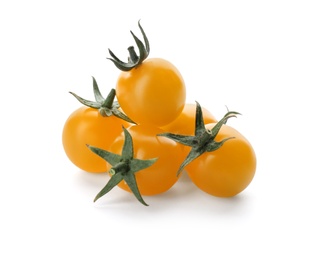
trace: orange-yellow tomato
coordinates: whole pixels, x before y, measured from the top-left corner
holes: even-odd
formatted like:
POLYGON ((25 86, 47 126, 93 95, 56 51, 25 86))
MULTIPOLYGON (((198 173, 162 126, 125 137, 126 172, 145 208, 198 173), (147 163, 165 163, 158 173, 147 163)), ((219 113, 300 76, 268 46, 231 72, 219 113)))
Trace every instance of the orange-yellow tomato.
MULTIPOLYGON (((202 190, 212 195, 220 197, 231 197, 236 195, 243 191, 251 182, 254 176, 256 169, 256 156, 253 148, 247 139, 235 129, 227 125, 223 125, 220 130, 215 139, 217 142, 229 137, 236 137, 226 141, 219 149, 212 152, 206 152, 197 158, 188 165, 185 168, 193 183, 202 190)), ((211 129, 215 124, 206 124, 206 129, 211 129)))
POLYGON ((117 81, 116 88, 116 96, 119 103, 124 112, 134 121, 138 124, 152 124, 157 126, 161 126, 171 123, 182 111, 185 103, 186 93, 186 89, 182 76, 176 67, 168 61, 160 58, 151 58, 146 60, 141 64, 129 71, 122 71, 117 81))
MULTIPOLYGON (((135 173, 137 184, 141 195, 156 195, 165 192, 171 188, 178 180, 177 171, 184 158, 181 154, 180 147, 177 143, 165 137, 157 136, 162 130, 152 125, 145 125, 135 125, 131 126, 127 129, 132 137, 133 143, 134 158, 146 160, 149 159, 158 158, 156 162, 151 166, 135 173)), ((110 148, 109 151, 117 154, 121 154, 124 142, 124 136, 122 133, 115 141, 110 148)), ((124 180, 117 185, 121 188, 130 192, 130 189, 124 180)), ((109 163, 107 167, 111 167, 109 163)))
POLYGON ((82 170, 89 172, 98 173, 107 171, 107 166, 104 160, 95 154, 87 148, 87 144, 95 146, 107 150, 116 138, 122 131, 122 124, 126 127, 131 124, 114 116, 104 117, 100 114, 98 110, 84 106, 74 111, 67 119, 63 128, 62 138, 63 146, 66 154, 72 163, 82 170))

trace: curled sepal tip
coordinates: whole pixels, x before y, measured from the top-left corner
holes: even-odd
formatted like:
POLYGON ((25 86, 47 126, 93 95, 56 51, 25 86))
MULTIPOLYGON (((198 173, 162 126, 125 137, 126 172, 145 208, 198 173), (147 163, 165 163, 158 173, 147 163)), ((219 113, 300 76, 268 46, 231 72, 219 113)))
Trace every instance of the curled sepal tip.
POLYGON ((206 129, 205 126, 201 108, 200 104, 196 101, 196 107, 195 130, 195 136, 179 135, 171 133, 163 133, 158 135, 166 137, 182 144, 191 147, 191 150, 185 159, 180 166, 177 173, 179 175, 186 166, 201 155, 206 152, 211 152, 221 148, 224 143, 229 140, 235 138, 233 137, 226 138, 218 142, 214 140, 221 128, 226 123, 229 118, 235 117, 241 113, 232 111, 228 111, 220 121, 210 130, 206 129))
POLYGON ((136 67, 144 61, 148 56, 150 51, 150 47, 148 39, 139 21, 138 24, 139 27, 143 37, 144 43, 131 31, 130 32, 136 44, 139 51, 139 55, 137 55, 133 46, 128 47, 129 57, 128 56, 128 61, 126 62, 121 61, 110 49, 108 50, 111 57, 112 58, 107 58, 110 60, 114 63, 117 68, 123 71, 129 71, 134 68, 136 67))
POLYGON ((95 99, 95 101, 93 101, 87 100, 83 98, 72 92, 68 92, 71 94, 81 103, 86 106, 96 109, 98 109, 100 114, 103 116, 108 117, 113 115, 123 120, 131 123, 136 124, 133 120, 132 120, 126 115, 119 110, 120 106, 118 102, 119 101, 115 101, 116 92, 114 88, 110 91, 106 98, 103 97, 100 91, 97 83, 94 77, 92 77, 93 81, 93 91, 95 99))
POLYGON ((95 147, 88 145, 87 146, 91 151, 98 155, 112 165, 111 169, 108 171, 111 175, 110 179, 104 187, 96 196, 94 202, 106 194, 123 180, 125 181, 132 192, 139 202, 148 207, 148 205, 142 197, 137 184, 135 173, 144 169, 151 166, 157 160, 156 158, 147 160, 143 160, 134 158, 133 149, 133 143, 132 138, 130 134, 127 129, 123 128, 125 139, 121 155, 115 154, 105 150, 95 147))

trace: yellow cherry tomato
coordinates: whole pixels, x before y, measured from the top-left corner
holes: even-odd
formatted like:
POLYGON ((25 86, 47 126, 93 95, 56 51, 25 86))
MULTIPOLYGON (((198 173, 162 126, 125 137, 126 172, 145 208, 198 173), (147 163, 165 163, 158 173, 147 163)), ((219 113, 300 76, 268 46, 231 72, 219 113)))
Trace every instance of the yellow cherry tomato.
POLYGON ((124 112, 133 120, 139 124, 153 124, 157 126, 162 126, 168 124, 177 118, 182 111, 185 103, 186 93, 185 85, 182 76, 176 67, 167 60, 159 58, 149 58, 135 68, 129 71, 122 71, 117 81, 116 88, 116 96, 119 103, 124 112))
MULTIPOLYGON (((239 132, 231 126, 223 125, 214 140, 218 142, 227 138, 235 137, 228 140, 218 149, 214 151, 204 153, 189 164, 185 168, 193 183, 202 190, 212 195, 220 197, 231 197, 236 195, 243 191, 251 182, 254 176, 256 169, 256 156, 253 148, 249 141, 239 132)), ((215 123, 205 125, 206 129, 211 130, 215 123)))
POLYGON ((87 148, 87 144, 93 145, 103 149, 108 149, 111 145, 117 136, 119 136, 122 131, 122 124, 126 127, 131 125, 129 123, 112 115, 113 116, 102 116, 98 109, 83 106, 74 111, 67 119, 63 128, 62 139, 63 147, 67 156, 73 164, 82 170, 95 173, 105 172, 108 170, 106 162, 87 148))

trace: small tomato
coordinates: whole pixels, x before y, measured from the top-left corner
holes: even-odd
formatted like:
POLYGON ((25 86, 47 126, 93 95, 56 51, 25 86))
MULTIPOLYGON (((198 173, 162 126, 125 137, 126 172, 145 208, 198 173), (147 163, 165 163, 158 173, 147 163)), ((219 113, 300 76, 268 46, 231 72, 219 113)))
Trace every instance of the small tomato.
POLYGON ((137 55, 132 46, 128 48, 129 54, 128 63, 123 62, 116 57, 112 51, 108 51, 112 57, 110 60, 122 71, 117 79, 116 88, 116 96, 119 103, 124 112, 138 124, 153 124, 157 126, 162 126, 167 124, 176 119, 183 109, 186 97, 186 90, 183 78, 177 68, 170 62, 161 58, 151 58, 147 59, 150 50, 148 40, 139 22, 139 26, 144 38, 145 45, 131 32, 141 54, 137 55))
MULTIPOLYGON (((206 152, 187 165, 185 169, 193 183, 202 190, 212 195, 220 197, 229 197, 237 195, 245 189, 251 182, 254 176, 256 169, 256 156, 253 148, 249 141, 239 132, 231 126, 223 125, 216 136, 214 141, 219 142, 225 139, 230 138, 218 149, 211 152, 206 152)), ((207 124, 205 129, 210 130, 217 124, 207 124)))
POLYGON ((243 191, 249 185, 253 178, 256 170, 256 156, 252 146, 243 135, 233 128, 225 124, 229 118, 234 117, 240 113, 234 112, 229 112, 217 123, 204 124, 204 122, 200 105, 197 102, 196 113, 196 120, 195 134, 191 136, 178 134, 166 133, 160 134, 169 138, 185 145, 191 147, 188 154, 179 169, 178 173, 185 169, 193 183, 202 190, 212 195, 222 197, 229 197, 234 196, 243 191))
POLYGON ((165 138, 157 136, 161 130, 151 125, 136 125, 128 128, 123 128, 124 132, 114 142, 108 151, 92 146, 88 145, 90 150, 105 160, 110 168, 109 172, 111 177, 105 186, 97 195, 94 200, 95 201, 103 196, 113 188, 118 185, 122 189, 133 193, 135 196, 143 205, 148 206, 141 195, 154 195, 165 192, 173 186, 178 179, 176 172, 182 160, 182 156, 175 156, 178 147, 175 142, 165 138))
POLYGON ((117 102, 114 102, 115 95, 115 91, 113 88, 106 99, 103 98, 99 90, 95 80, 93 77, 93 88, 96 100, 95 102, 86 100, 70 92, 72 94, 76 97, 78 101, 85 105, 85 106, 79 108, 70 115, 66 121, 63 128, 62 139, 63 147, 66 154, 72 163, 82 170, 89 172, 99 173, 107 171, 107 166, 105 162, 86 147, 86 144, 91 144, 104 149, 108 149, 117 136, 122 132, 122 124, 126 127, 131 125, 133 122, 119 110, 119 106, 117 102))
POLYGON ((63 128, 62 139, 63 147, 69 160, 82 170, 95 173, 106 172, 108 169, 106 163, 100 158, 89 150, 86 146, 86 144, 91 144, 104 149, 108 149, 117 136, 122 132, 122 125, 129 126, 130 124, 114 116, 103 117, 97 109, 86 107, 80 107, 71 114, 66 121, 63 128))

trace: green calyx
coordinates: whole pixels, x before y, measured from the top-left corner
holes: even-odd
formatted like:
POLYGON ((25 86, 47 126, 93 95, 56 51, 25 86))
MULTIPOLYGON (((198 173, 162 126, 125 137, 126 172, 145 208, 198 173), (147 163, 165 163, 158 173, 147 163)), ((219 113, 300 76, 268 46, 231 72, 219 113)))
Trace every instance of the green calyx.
POLYGON ((164 136, 175 141, 192 148, 186 158, 180 166, 177 174, 179 175, 184 168, 186 166, 201 155, 206 152, 210 152, 214 151, 218 149, 227 141, 235 137, 225 138, 219 142, 215 141, 215 137, 216 137, 223 124, 225 124, 229 118, 235 117, 240 113, 232 111, 228 111, 224 116, 211 130, 207 130, 205 127, 202 111, 200 104, 196 101, 196 114, 195 131, 195 135, 193 136, 180 135, 169 133, 163 133, 158 136, 164 136))
POLYGON ((132 123, 136 123, 133 121, 127 116, 119 110, 120 106, 118 102, 119 101, 114 101, 116 94, 116 93, 115 89, 111 89, 111 90, 106 98, 103 97, 98 87, 98 85, 94 77, 92 77, 93 79, 93 90, 95 98, 96 101, 91 101, 84 99, 72 92, 68 92, 71 94, 81 103, 86 106, 93 108, 98 109, 101 115, 105 117, 111 116, 113 115, 119 118, 128 122, 132 123))
POLYGON ((135 173, 139 171, 149 167, 154 164, 157 158, 146 160, 144 160, 133 158, 133 143, 132 138, 129 132, 123 126, 123 130, 125 135, 125 139, 121 155, 115 154, 110 152, 93 146, 87 145, 90 150, 108 162, 113 167, 108 171, 111 175, 110 179, 104 187, 97 195, 94 200, 94 202, 106 194, 123 180, 126 182, 132 192, 135 196, 143 205, 148 206, 142 197, 138 188, 136 180, 135 173))
POLYGON ((130 31, 135 41, 139 51, 139 55, 137 55, 133 46, 128 47, 129 56, 128 58, 128 62, 124 62, 117 58, 115 54, 109 49, 109 54, 110 54, 112 58, 107 58, 110 60, 114 63, 117 68, 123 71, 129 71, 134 68, 138 66, 140 64, 148 57, 150 50, 149 42, 143 29, 140 24, 139 20, 138 25, 143 36, 144 42, 144 43, 140 40, 137 37, 132 31, 130 31))

